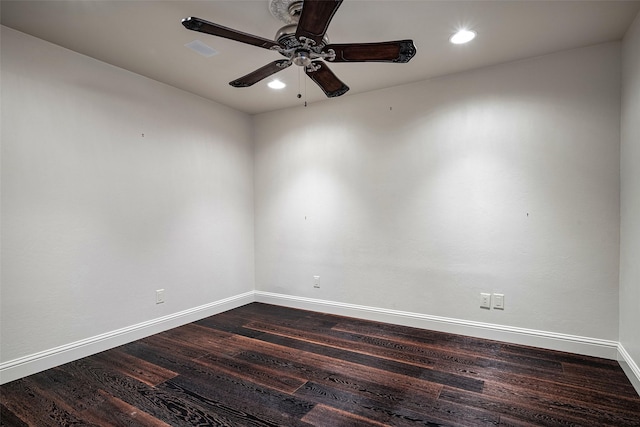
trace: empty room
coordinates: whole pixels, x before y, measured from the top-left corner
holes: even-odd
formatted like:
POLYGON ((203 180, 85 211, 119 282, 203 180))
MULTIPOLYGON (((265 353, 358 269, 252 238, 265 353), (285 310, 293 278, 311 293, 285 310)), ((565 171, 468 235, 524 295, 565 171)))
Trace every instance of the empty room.
POLYGON ((212 0, 0 0, 1 129, 0 175, 0 426, 114 425, 171 426, 640 426, 640 1, 212 0))

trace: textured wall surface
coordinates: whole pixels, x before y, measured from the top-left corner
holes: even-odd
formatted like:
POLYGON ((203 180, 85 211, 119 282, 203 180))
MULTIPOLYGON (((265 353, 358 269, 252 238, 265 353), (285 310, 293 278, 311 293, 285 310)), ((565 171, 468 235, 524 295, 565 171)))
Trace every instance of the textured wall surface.
POLYGON ((620 74, 620 43, 610 43, 541 57, 302 107, 255 116, 256 290, 599 338, 618 340, 620 74), (479 309, 479 292, 505 293, 505 311, 479 309), (313 275, 320 275, 320 289, 313 288, 313 275))
POLYGON ((123 70, 2 27, 2 245, 1 308, 2 361, 10 360, 254 290, 253 197, 251 122, 249 116, 123 70), (165 304, 155 305, 155 290, 165 288, 165 304))

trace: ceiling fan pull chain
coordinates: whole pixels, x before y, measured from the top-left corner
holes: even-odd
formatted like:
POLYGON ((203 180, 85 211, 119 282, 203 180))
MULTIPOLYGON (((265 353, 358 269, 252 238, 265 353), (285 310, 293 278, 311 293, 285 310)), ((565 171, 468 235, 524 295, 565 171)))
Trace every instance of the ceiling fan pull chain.
POLYGON ((298 67, 298 94, 297 96, 299 100, 302 96, 301 91, 301 69, 302 68, 298 67))

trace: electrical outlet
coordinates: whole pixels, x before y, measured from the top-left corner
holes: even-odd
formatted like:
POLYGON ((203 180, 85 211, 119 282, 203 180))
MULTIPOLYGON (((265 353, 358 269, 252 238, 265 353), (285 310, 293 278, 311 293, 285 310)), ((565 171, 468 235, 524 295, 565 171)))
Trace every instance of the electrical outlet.
POLYGON ((495 309, 504 310, 504 294, 500 294, 494 293, 492 298, 493 302, 493 308, 495 309))
POLYGON ((491 294, 487 293, 481 293, 480 295, 481 299, 480 300, 481 302, 480 307, 486 309, 491 309, 491 294))
POLYGON ((156 304, 160 304, 165 302, 164 295, 165 290, 163 289, 158 289, 160 290, 156 290, 156 304))
POLYGON ((313 276, 314 278, 314 288, 320 288, 319 282, 320 276, 313 276))

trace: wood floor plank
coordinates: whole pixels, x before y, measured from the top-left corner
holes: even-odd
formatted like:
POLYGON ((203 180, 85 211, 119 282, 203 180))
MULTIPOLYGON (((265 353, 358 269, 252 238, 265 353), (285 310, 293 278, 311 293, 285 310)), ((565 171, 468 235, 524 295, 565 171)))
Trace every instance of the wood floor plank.
POLYGON ((591 405, 600 406, 604 408, 617 410, 635 412, 638 408, 638 399, 633 397, 614 393, 607 389, 594 389, 585 385, 561 384, 554 380, 546 379, 533 376, 514 375, 513 373, 492 370, 489 372, 481 372, 482 376, 487 378, 484 383, 487 387, 493 383, 506 387, 511 387, 517 390, 522 390, 552 395, 560 398, 572 400, 581 400, 587 402, 591 405))
POLYGON ((308 342, 277 335, 263 333, 255 338, 267 342, 293 348, 311 353, 322 354, 337 360, 343 360, 395 373, 413 377, 440 384, 445 384, 470 390, 481 391, 483 383, 481 380, 470 378, 456 374, 419 367, 414 365, 376 357, 352 351, 308 342))
POLYGON ((551 426, 577 425, 587 426, 638 427, 640 419, 637 412, 603 410, 587 402, 579 402, 561 398, 557 398, 552 394, 529 393, 524 389, 514 390, 504 389, 498 392, 492 390, 488 393, 476 394, 445 387, 440 395, 440 399, 450 401, 499 413, 532 425, 551 426))
POLYGON ((224 425, 219 423, 220 416, 216 413, 191 402, 183 400, 176 396, 166 392, 158 387, 153 387, 121 374, 120 372, 112 371, 91 357, 65 364, 62 368, 75 375, 82 381, 86 381, 93 384, 98 388, 106 391, 113 396, 117 396, 121 400, 158 419, 171 425, 224 425))
POLYGON ((538 427, 542 424, 537 424, 524 421, 513 418, 505 415, 501 415, 499 426, 502 427, 538 427))
POLYGON ((449 353, 447 354, 417 345, 412 345, 388 338, 381 338, 370 335, 339 331, 332 329, 301 329, 269 324, 262 322, 250 322, 245 326, 248 328, 291 338, 304 340, 322 345, 351 350, 370 355, 431 368, 445 364, 460 364, 466 366, 472 366, 476 364, 476 357, 466 357, 449 353))
POLYGON ((184 373, 185 365, 198 358, 207 354, 196 353, 199 357, 187 357, 178 350, 178 346, 173 352, 163 346, 157 346, 152 344, 148 341, 141 340, 118 347, 121 351, 140 359, 180 374, 184 373))
POLYGON ((292 376, 320 382, 327 381, 349 384, 353 387, 365 387, 364 384, 375 385, 388 390, 395 390, 399 393, 415 394, 419 398, 433 398, 437 397, 443 385, 373 367, 347 361, 332 358, 325 355, 301 351, 293 351, 288 347, 261 341, 250 340, 245 337, 235 336, 228 344, 233 346, 233 342, 237 340, 237 347, 246 349, 236 354, 237 358, 255 363, 260 365, 269 366, 278 371, 288 373, 292 376))
POLYGON ((526 356, 535 358, 552 360, 562 363, 575 363, 583 366, 598 367, 606 368, 617 371, 619 367, 617 361, 572 353, 570 353, 554 350, 550 350, 533 347, 519 345, 506 343, 500 343, 500 353, 526 356))
POLYGON ((2 393, 0 394, 2 401, 2 405, 13 414, 11 418, 16 418, 31 426, 42 426, 44 427, 66 425, 86 425, 99 427, 99 424, 84 423, 82 419, 78 417, 70 406, 56 398, 50 391, 41 389, 31 378, 24 378, 2 386, 2 393))
POLYGON ((479 352, 485 356, 497 354, 502 347, 502 343, 495 341, 479 339, 471 337, 397 325, 392 324, 375 322, 367 320, 343 318, 342 322, 339 323, 333 328, 337 330, 353 332, 374 336, 385 337, 389 339, 397 339, 401 338, 410 342, 415 342, 425 346, 433 346, 440 349, 447 349, 454 352, 465 355, 477 356, 479 352))
POLYGON ((284 393, 247 381, 220 374, 215 374, 207 377, 200 376, 194 377, 179 376, 167 382, 163 387, 177 390, 195 397, 204 402, 210 401, 219 402, 224 402, 225 407, 231 408, 253 419, 258 419, 268 425, 282 425, 305 424, 297 421, 301 419, 315 404, 291 394, 284 393))
MULTIPOLYGON (((210 352, 201 346, 182 340, 173 339, 168 333, 160 333, 135 342, 138 343, 142 343, 170 354, 175 354, 176 358, 191 359, 197 358, 209 353, 210 352)), ((128 344, 122 347, 126 347, 128 344)))
POLYGON ((519 402, 538 411, 543 410, 550 410, 555 413, 562 412, 565 417, 570 417, 576 420, 580 420, 584 423, 593 422, 599 425, 607 425, 628 426, 633 425, 632 418, 633 414, 623 410, 619 410, 613 413, 609 410, 605 410, 599 405, 577 399, 577 396, 570 398, 545 391, 533 391, 520 388, 516 388, 493 382, 486 382, 483 396, 489 398, 495 398, 504 401, 519 402))
POLYGON ((290 427, 395 426, 583 426, 640 427, 640 398, 616 361, 363 320, 259 303, 254 303, 155 335, 0 386, 0 424, 7 427, 76 425, 199 426, 284 426, 290 427))
POLYGON ((563 374, 563 369, 562 364, 555 364, 553 367, 541 366, 537 364, 527 366, 520 363, 514 363, 506 362, 502 360, 490 359, 479 357, 476 365, 480 368, 487 368, 487 370, 491 370, 504 372, 508 372, 512 374, 532 376, 554 379, 563 374))
POLYGON ((95 355, 93 359, 101 362, 105 365, 106 369, 109 369, 120 372, 125 375, 135 379, 150 386, 155 386, 165 381, 178 375, 176 372, 170 370, 148 362, 130 355, 116 348, 95 355))
POLYGON ((102 402, 87 409, 81 412, 80 415, 85 422, 95 423, 96 425, 153 427, 170 427, 170 425, 131 405, 103 391, 98 392, 103 398, 102 402))
POLYGON ((243 322, 257 320, 267 320, 273 323, 280 323, 284 324, 291 323, 301 323, 312 322, 313 324, 324 323, 328 325, 334 324, 340 320, 341 316, 328 315, 324 313, 298 309, 289 307, 258 303, 248 304, 238 309, 231 310, 220 314, 225 317, 230 316, 235 316, 236 320, 243 322))
POLYGON ((104 398, 98 393, 99 391, 92 384, 82 381, 59 368, 54 368, 29 377, 28 379, 41 390, 46 391, 47 398, 61 400, 72 407, 73 411, 82 412, 103 402, 104 398))
POLYGON ((261 363, 278 366, 285 372, 298 372, 301 376, 306 375, 310 381, 367 397, 377 399, 390 406, 407 405, 411 406, 416 402, 433 402, 439 394, 442 386, 418 380, 412 381, 405 377, 399 376, 392 378, 393 374, 381 371, 377 373, 359 369, 358 365, 352 366, 319 368, 315 366, 280 358, 265 354, 252 352, 247 352, 237 355, 244 359, 251 360, 261 363))
POLYGON ((630 382, 625 376, 613 375, 609 378, 608 377, 593 373, 591 369, 585 370, 585 375, 573 374, 567 372, 564 363, 562 371, 557 371, 542 369, 535 367, 529 367, 522 365, 509 363, 502 361, 492 360, 492 361, 480 359, 479 363, 485 366, 476 370, 481 377, 496 378, 502 379, 505 381, 516 380, 524 378, 532 378, 543 380, 545 384, 555 384, 556 387, 563 389, 570 389, 579 388, 594 391, 600 393, 604 391, 616 394, 628 395, 629 394, 636 394, 630 382))
POLYGON ((444 421, 436 416, 419 413, 405 408, 401 406, 395 407, 387 407, 382 405, 376 400, 364 397, 354 393, 349 393, 315 383, 309 382, 296 391, 296 395, 308 399, 317 403, 332 407, 343 411, 347 411, 358 416, 390 426, 447 425, 453 425, 444 421))
POLYGON ((194 324, 207 327, 217 331, 227 332, 236 335, 240 335, 252 338, 262 335, 262 332, 245 328, 243 318, 242 316, 233 316, 223 313, 219 315, 206 318, 196 322, 194 324))
POLYGON ((195 362, 201 357, 205 356, 206 354, 201 355, 196 358, 189 358, 177 352, 173 352, 163 347, 158 347, 147 342, 139 341, 120 347, 122 351, 151 363, 171 370, 181 375, 188 374, 196 375, 200 373, 208 373, 207 368, 195 362))
POLYGON ((516 399, 504 399, 477 394, 445 387, 440 395, 440 399, 453 402, 467 406, 482 409, 499 414, 513 420, 535 426, 546 426, 553 427, 557 426, 574 425, 581 426, 583 420, 575 418, 561 412, 556 413, 552 410, 535 406, 524 400, 516 399))
POLYGON ((188 324, 183 326, 158 334, 160 338, 169 339, 183 343, 191 347, 198 347, 208 352, 220 352, 225 350, 225 341, 229 338, 233 336, 233 334, 226 332, 209 328, 202 329, 206 327, 195 324, 188 324))
POLYGON ((387 424, 371 420, 364 417, 353 414, 349 412, 332 407, 320 404, 318 404, 303 417, 303 421, 307 422, 315 426, 329 426, 352 427, 386 427, 387 424))
POLYGON ((221 371, 237 377, 241 378, 287 393, 292 393, 303 384, 307 381, 305 378, 280 371, 278 371, 267 365, 252 363, 254 361, 246 361, 239 358, 222 355, 209 354, 197 360, 197 363, 201 364, 212 370, 221 371))
POLYGON ((8 409, 4 404, 0 403, 0 426, 7 427, 28 427, 28 424, 22 420, 13 412, 8 409))
POLYGON ((574 382, 579 381, 583 383, 588 379, 587 385, 598 387, 610 387, 623 392, 632 392, 632 386, 623 371, 619 368, 615 370, 605 369, 598 367, 586 366, 573 363, 563 363, 563 368, 564 374, 563 379, 574 382))
MULTIPOLYGON (((323 314, 313 312, 281 307, 270 306, 272 309, 254 309, 250 308, 241 312, 233 310, 220 314, 221 318, 232 319, 232 321, 245 324, 248 322, 263 322, 288 327, 313 330, 315 329, 328 330, 335 326, 339 320, 334 316, 327 316, 323 314)), ((253 308, 260 307, 262 304, 254 304, 253 308)))

